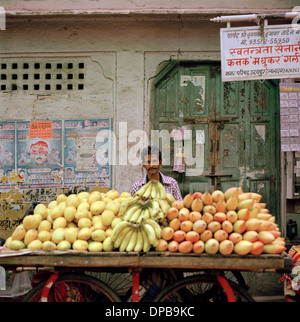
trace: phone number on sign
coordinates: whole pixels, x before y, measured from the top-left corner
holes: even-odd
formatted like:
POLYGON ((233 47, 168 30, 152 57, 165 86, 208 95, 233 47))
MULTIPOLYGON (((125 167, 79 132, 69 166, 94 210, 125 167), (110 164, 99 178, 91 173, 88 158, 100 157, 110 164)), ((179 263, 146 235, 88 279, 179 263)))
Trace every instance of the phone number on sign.
POLYGON ((249 41, 249 45, 253 45, 270 44, 288 44, 290 42, 290 38, 272 38, 268 40, 266 39, 252 39, 249 41))

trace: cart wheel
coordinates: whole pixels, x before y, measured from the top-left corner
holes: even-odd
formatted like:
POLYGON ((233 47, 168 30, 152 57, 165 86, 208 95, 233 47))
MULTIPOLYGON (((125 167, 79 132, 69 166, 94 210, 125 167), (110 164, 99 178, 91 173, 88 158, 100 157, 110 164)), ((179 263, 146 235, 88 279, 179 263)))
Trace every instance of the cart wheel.
MULTIPOLYGON (((215 276, 207 275, 196 275, 187 277, 182 280, 177 282, 173 285, 168 287, 158 294, 154 301, 157 302, 227 302, 227 295, 215 276)), ((254 302, 253 298, 249 295, 245 289, 233 282, 228 281, 233 291, 236 302, 254 302)))
MULTIPOLYGON (((223 271, 219 273, 226 278, 228 280, 237 284, 246 290, 249 288, 245 281, 245 280, 242 274, 238 271, 223 271)), ((202 272, 185 272, 184 275, 184 277, 190 276, 201 275, 206 274, 202 272)))
MULTIPOLYGON (((86 275, 68 274, 60 274, 58 278, 51 288, 49 294, 48 298, 48 302, 119 302, 121 301, 118 295, 108 286, 104 283, 92 277, 86 275)), ((41 297, 43 289, 45 285, 45 281, 44 281, 27 293, 23 298, 23 302, 37 302, 41 301, 41 297)))
POLYGON ((122 300, 123 301, 127 301, 130 297, 132 293, 132 277, 131 273, 124 272, 118 273, 120 272, 112 272, 114 273, 106 272, 86 272, 88 275, 98 279, 99 280, 103 282, 116 292, 118 295, 122 300))

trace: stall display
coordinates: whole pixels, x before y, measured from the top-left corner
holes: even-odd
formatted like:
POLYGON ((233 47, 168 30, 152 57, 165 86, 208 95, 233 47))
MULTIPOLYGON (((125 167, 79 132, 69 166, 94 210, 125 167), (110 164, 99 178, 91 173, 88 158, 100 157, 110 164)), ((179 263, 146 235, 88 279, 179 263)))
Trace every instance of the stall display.
POLYGON ((200 253, 228 255, 234 253, 239 255, 280 254, 285 250, 285 241, 281 234, 273 216, 261 201, 261 195, 253 192, 243 192, 241 188, 233 187, 224 192, 217 190, 211 193, 207 192, 203 193, 197 192, 186 195, 182 201, 174 199, 172 195, 168 194, 160 183, 151 180, 132 197, 127 191, 120 194, 117 190, 110 190, 106 193, 101 193, 97 191, 67 195, 61 194, 48 204, 38 204, 35 208, 33 214, 25 217, 22 222, 6 241, 6 247, 13 251, 25 249, 51 251, 55 250, 64 251, 69 250, 97 252, 102 251, 127 251, 146 252, 153 250, 160 252, 200 253))

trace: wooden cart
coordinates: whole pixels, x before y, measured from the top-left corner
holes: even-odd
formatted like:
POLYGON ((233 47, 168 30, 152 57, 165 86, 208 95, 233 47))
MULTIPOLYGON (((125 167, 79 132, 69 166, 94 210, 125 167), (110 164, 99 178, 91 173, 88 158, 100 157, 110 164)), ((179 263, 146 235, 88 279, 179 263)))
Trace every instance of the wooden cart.
POLYGON ((122 272, 132 274, 132 301, 138 301, 139 297, 139 274, 146 269, 171 269, 184 272, 209 272, 223 287, 229 301, 234 300, 232 289, 232 282, 228 283, 227 279, 220 272, 230 271, 231 272, 268 272, 272 271, 283 272, 290 271, 293 266, 292 260, 288 257, 283 255, 271 255, 263 254, 258 256, 250 255, 242 256, 234 254, 226 256, 219 254, 212 255, 204 253, 199 255, 192 253, 187 254, 164 252, 148 252, 150 253, 102 252, 97 253, 70 251, 63 252, 57 251, 50 252, 42 251, 26 251, 12 252, 0 255, 0 265, 8 270, 14 270, 22 268, 30 268, 33 270, 41 268, 47 268, 56 272, 56 276, 58 276, 57 272, 72 272, 73 273, 85 271, 122 272))

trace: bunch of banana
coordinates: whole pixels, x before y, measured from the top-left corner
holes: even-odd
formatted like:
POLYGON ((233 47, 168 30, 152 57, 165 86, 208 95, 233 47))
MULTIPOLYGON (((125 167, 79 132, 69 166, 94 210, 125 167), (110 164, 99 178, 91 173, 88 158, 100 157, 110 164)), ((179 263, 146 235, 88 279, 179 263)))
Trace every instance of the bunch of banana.
POLYGON ((153 202, 155 205, 156 201, 159 205, 159 206, 164 214, 167 214, 168 209, 172 206, 168 203, 168 201, 167 200, 155 198, 155 199, 152 200, 152 204, 153 202))
POLYGON ((139 200, 136 198, 127 198, 121 203, 119 211, 119 216, 123 218, 123 217, 128 210, 133 206, 137 204, 137 200, 139 200))
POLYGON ((167 194, 164 187, 160 182, 151 180, 153 181, 149 181, 148 183, 141 187, 141 189, 136 192, 134 196, 145 199, 154 199, 156 198, 161 199, 165 199, 167 198, 167 194))
POLYGON ((124 220, 129 221, 133 223, 139 223, 145 220, 150 219, 160 222, 165 218, 166 218, 167 212, 167 211, 170 207, 168 203, 164 200, 160 199, 153 199, 151 200, 147 200, 146 202, 138 201, 136 205, 131 207, 126 213, 123 217, 124 220))
POLYGON ((123 221, 116 225, 113 230, 110 237, 112 241, 115 248, 119 248, 119 251, 123 251, 130 252, 130 251, 141 252, 141 251, 148 252, 152 246, 156 247, 161 236, 161 228, 159 224, 154 221, 150 219, 146 219, 143 223, 137 224, 133 224, 127 221, 123 221))
POLYGON ((152 205, 150 204, 145 205, 145 204, 140 202, 138 199, 133 199, 135 200, 131 202, 127 202, 124 200, 120 207, 119 216, 125 221, 127 221, 133 223, 138 223, 142 221, 143 220, 151 218, 150 217, 149 210, 148 208, 152 205), (126 202, 127 203, 125 205, 124 202, 126 202))

